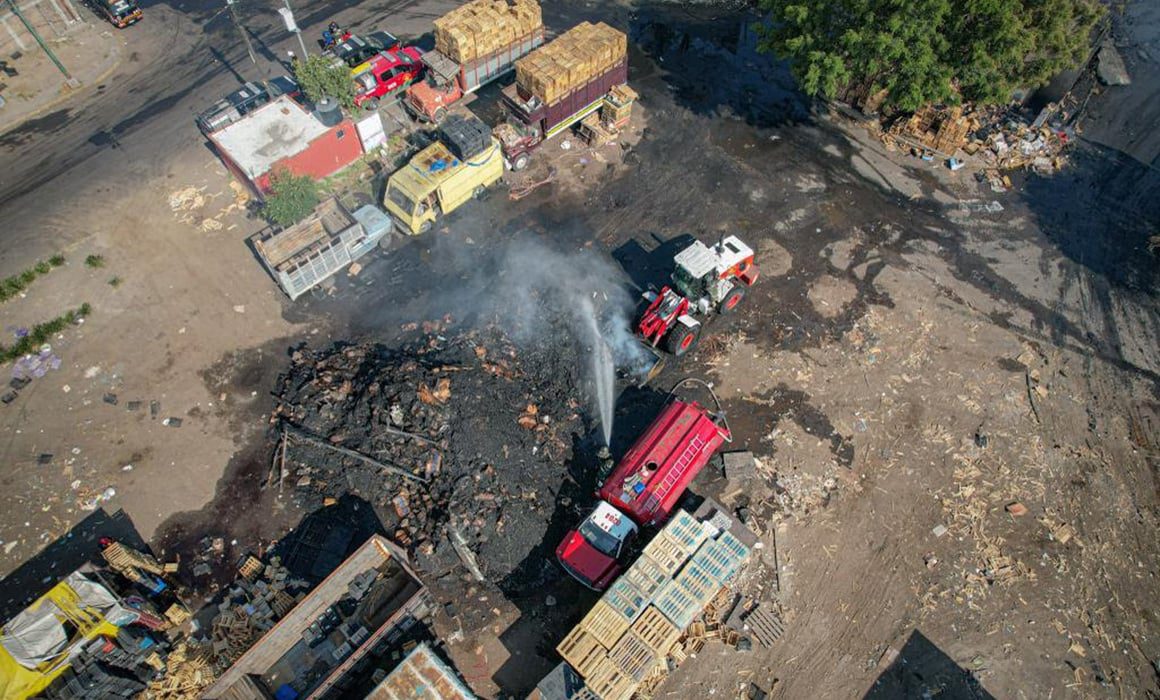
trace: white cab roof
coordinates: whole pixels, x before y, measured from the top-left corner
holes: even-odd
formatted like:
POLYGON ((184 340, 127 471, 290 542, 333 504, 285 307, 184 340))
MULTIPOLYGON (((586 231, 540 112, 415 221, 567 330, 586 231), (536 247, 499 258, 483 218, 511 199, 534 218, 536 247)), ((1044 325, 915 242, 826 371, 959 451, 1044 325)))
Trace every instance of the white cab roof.
POLYGON ((719 245, 715 244, 711 247, 698 240, 676 255, 673 261, 679 266, 685 268, 694 278, 701 278, 712 272, 719 275, 742 260, 753 255, 753 251, 736 236, 726 236, 719 245))

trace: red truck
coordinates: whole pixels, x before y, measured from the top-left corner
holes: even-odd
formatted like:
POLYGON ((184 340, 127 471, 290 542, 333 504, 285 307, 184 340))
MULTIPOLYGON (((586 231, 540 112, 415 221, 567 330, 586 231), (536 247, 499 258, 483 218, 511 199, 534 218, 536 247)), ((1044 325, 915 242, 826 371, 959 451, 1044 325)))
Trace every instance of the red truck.
POLYGON ((598 591, 606 589, 623 569, 618 561, 626 545, 641 528, 658 526, 668 519, 687 487, 723 443, 732 439, 723 418, 715 417, 695 402, 671 400, 631 447, 598 492, 600 500, 592 512, 579 526, 568 533, 555 552, 562 568, 586 586, 598 591))
POLYGON ((378 53, 352 71, 356 87, 355 104, 368 109, 376 109, 382 99, 393 95, 419 78, 423 73, 422 53, 419 49, 412 47, 400 47, 378 53))
POLYGON ((417 120, 438 123, 445 117, 450 107, 478 89, 510 72, 516 60, 526 55, 544 43, 542 24, 534 29, 496 51, 468 62, 460 63, 437 50, 425 52, 422 59, 427 68, 425 80, 410 86, 402 103, 417 120))

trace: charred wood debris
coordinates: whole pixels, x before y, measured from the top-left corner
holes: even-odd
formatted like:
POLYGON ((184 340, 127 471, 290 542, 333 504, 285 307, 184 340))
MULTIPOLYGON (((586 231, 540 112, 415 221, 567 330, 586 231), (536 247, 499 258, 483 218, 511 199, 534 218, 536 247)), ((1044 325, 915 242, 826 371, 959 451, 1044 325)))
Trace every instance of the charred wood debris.
POLYGON ((557 505, 557 496, 568 480, 573 440, 590 430, 583 415, 584 388, 575 366, 575 353, 546 342, 519 348, 499 329, 440 335, 451 319, 424 323, 418 337, 394 349, 378 344, 337 344, 324 350, 294 349, 290 367, 277 382, 278 405, 271 418, 273 440, 272 463, 266 487, 280 490, 310 510, 334 504, 340 496, 351 493, 371 503, 388 536, 407 549, 429 583, 481 577, 496 583, 515 571, 541 542, 557 505))

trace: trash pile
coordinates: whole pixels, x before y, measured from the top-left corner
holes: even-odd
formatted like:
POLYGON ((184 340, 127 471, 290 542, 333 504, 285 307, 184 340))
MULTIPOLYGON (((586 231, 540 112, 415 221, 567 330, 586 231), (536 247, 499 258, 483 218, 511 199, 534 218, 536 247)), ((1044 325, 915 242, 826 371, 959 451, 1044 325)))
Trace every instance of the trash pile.
POLYGON ((1011 184, 1001 175, 1001 171, 1029 168, 1040 174, 1049 174, 1065 166, 1063 151, 1075 136, 1071 128, 1055 128, 1045 125, 1046 119, 1040 118, 1031 123, 1007 108, 974 109, 962 106, 940 107, 931 106, 896 121, 880 135, 887 147, 908 149, 927 160, 933 160, 934 155, 953 160, 961 153, 978 158, 984 168, 983 179, 990 181, 995 191, 1005 191, 1011 184))
POLYGON ((500 330, 473 331, 448 337, 439 334, 450 321, 424 323, 421 337, 397 349, 372 344, 342 345, 319 351, 297 349, 276 391, 280 404, 272 417, 277 442, 268 487, 291 492, 307 510, 332 505, 341 495, 352 494, 371 502, 389 537, 410 550, 415 563, 434 580, 463 566, 477 578, 500 582, 540 545, 556 506, 558 492, 567 485, 573 438, 588 432, 580 411, 584 397, 572 354, 544 343, 520 351, 500 330))

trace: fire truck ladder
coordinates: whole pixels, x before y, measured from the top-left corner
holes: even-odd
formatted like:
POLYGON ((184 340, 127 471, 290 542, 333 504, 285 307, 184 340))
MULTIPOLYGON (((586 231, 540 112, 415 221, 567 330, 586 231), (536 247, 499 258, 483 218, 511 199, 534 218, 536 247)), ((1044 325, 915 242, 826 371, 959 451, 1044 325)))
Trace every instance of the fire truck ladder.
POLYGON ((700 436, 694 435, 672 468, 657 487, 650 495, 645 504, 645 509, 650 512, 654 512, 673 487, 681 478, 695 458, 707 443, 700 436))

